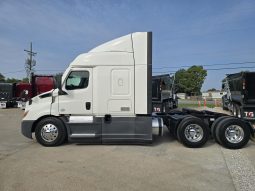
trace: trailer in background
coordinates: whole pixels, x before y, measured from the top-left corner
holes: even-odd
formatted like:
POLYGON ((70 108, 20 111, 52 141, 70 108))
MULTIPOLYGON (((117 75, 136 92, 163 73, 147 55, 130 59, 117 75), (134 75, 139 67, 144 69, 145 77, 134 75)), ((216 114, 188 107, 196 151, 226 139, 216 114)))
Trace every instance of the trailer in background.
POLYGON ((0 83, 0 108, 15 107, 16 104, 15 99, 15 85, 17 84, 13 83, 0 83))
POLYGON ((227 75, 227 76, 223 81, 222 87, 227 93, 226 95, 222 97, 223 107, 223 109, 226 109, 232 112, 234 116, 255 122, 255 115, 254 117, 255 109, 255 72, 241 72, 239 73, 231 74, 227 75))
POLYGON ((6 108, 19 107, 23 109, 24 109, 25 105, 26 102, 30 99, 38 95, 51 90, 55 88, 55 83, 54 76, 52 75, 34 75, 33 73, 32 77, 31 84, 22 82, 16 83, 0 83, 0 108, 6 108))

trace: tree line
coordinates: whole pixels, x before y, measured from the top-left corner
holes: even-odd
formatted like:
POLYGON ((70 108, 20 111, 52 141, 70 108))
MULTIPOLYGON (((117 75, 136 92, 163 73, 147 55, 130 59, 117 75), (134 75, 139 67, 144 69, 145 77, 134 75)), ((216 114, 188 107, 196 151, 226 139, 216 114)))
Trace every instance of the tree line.
POLYGON ((28 82, 28 78, 19 79, 13 78, 7 78, 2 74, 0 72, 0 82, 9 83, 25 82, 28 82))

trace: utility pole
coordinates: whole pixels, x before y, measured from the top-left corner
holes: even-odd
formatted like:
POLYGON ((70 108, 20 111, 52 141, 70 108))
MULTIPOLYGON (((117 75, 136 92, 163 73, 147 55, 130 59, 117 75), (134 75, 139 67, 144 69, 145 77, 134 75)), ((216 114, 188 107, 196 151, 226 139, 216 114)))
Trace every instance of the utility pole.
POLYGON ((28 80, 29 78, 29 83, 31 83, 31 75, 33 71, 33 67, 36 65, 36 61, 32 58, 38 53, 34 52, 33 53, 32 45, 32 41, 30 44, 30 50, 28 50, 24 49, 24 51, 28 53, 29 58, 26 59, 25 67, 27 74, 28 80))

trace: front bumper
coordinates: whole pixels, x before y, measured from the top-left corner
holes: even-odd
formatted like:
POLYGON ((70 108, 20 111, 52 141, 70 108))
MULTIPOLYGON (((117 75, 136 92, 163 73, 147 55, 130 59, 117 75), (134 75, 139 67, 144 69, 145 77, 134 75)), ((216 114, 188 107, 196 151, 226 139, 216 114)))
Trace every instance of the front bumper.
POLYGON ((24 136, 28 138, 32 139, 32 129, 34 121, 32 120, 23 120, 21 124, 21 131, 24 136))

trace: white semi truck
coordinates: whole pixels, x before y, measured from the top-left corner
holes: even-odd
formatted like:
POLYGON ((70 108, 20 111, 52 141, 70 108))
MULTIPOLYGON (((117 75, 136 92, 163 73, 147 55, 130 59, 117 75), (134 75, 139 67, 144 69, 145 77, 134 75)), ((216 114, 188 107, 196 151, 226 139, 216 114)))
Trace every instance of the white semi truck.
POLYGON ((58 88, 35 97, 28 101, 26 107, 21 127, 23 136, 31 138, 33 133, 39 143, 45 146, 57 146, 67 141, 71 142, 90 143, 109 144, 126 143, 130 144, 151 143, 153 140, 153 134, 162 135, 164 124, 176 138, 185 145, 189 147, 200 147, 204 145, 208 139, 211 133, 217 142, 228 148, 236 149, 245 146, 249 140, 250 135, 254 135, 254 130, 252 124, 244 120, 218 113, 206 111, 198 111, 187 109, 180 111, 172 111, 168 112, 152 113, 152 32, 140 32, 127 35, 108 42, 99 46, 84 54, 79 55, 69 66, 64 73, 62 77, 62 83, 58 88))

